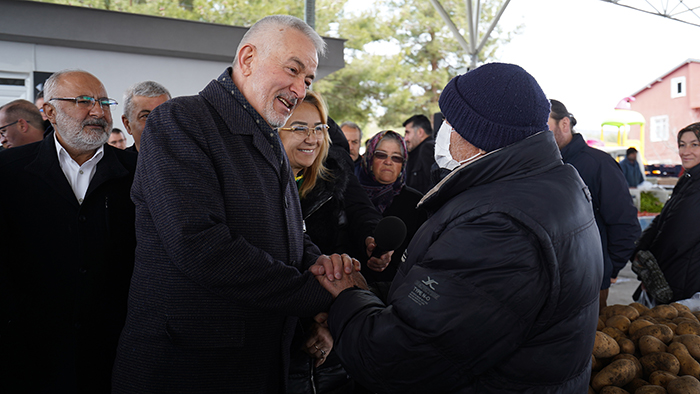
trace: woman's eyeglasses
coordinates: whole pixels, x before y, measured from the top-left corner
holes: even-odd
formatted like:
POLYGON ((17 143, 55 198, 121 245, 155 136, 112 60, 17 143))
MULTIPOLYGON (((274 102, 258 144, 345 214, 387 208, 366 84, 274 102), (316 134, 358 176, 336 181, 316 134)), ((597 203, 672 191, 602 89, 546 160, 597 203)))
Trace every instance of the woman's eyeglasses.
MULTIPOLYGON (((389 156, 388 154, 382 151, 375 151, 373 157, 383 161, 384 160, 386 160, 389 156)), ((399 164, 403 164, 404 160, 405 159, 401 156, 395 155, 391 156, 390 155, 391 160, 395 163, 399 164)))
POLYGON ((326 124, 315 125, 314 129, 307 126, 303 126, 299 125, 290 127, 281 127, 277 130, 293 132, 297 136, 305 138, 309 136, 313 132, 314 136, 322 135, 327 130, 329 126, 326 124))

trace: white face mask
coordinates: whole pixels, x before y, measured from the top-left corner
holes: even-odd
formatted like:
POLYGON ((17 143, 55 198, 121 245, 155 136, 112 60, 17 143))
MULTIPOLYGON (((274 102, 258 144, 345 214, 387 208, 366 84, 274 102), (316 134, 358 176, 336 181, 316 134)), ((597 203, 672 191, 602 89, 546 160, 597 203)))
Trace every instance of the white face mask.
POLYGON ((445 169, 452 171, 463 163, 469 162, 483 154, 482 151, 464 160, 457 162, 452 156, 449 149, 450 144, 451 133, 454 129, 444 120, 439 130, 435 144, 435 150, 434 154, 435 160, 439 167, 445 169))

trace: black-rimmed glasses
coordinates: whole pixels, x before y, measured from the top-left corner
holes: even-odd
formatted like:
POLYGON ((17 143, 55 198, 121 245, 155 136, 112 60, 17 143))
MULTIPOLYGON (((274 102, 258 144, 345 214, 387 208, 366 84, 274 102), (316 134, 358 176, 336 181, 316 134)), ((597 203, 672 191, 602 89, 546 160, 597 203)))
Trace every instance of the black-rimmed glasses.
POLYGON ((19 118, 17 121, 10 123, 1 127, 0 128, 0 135, 5 136, 5 134, 7 130, 7 128, 19 122, 19 118))
POLYGON ((94 107, 95 103, 99 102, 100 106, 104 109, 109 109, 110 107, 119 104, 116 100, 104 97, 105 98, 95 98, 88 96, 80 96, 72 98, 52 98, 48 101, 58 100, 63 101, 73 101, 79 108, 86 109, 91 109, 94 107))
POLYGON ((403 164, 404 160, 405 159, 401 156, 395 155, 390 156, 386 153, 382 151, 375 151, 373 157, 380 160, 386 160, 389 156, 393 162, 399 164, 403 164))
POLYGON ((315 125, 314 129, 307 126, 303 126, 299 125, 290 127, 281 127, 277 130, 283 131, 287 131, 292 132, 297 136, 306 138, 313 132, 314 136, 321 135, 330 127, 326 124, 315 125))

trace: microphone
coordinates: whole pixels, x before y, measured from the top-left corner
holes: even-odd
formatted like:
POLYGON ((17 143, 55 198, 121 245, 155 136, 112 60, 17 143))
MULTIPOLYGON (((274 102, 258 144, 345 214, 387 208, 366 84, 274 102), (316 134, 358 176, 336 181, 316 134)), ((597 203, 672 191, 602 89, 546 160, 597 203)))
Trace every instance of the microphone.
POLYGON ((407 231, 405 223, 399 218, 395 216, 387 216, 379 221, 374 232, 374 237, 376 245, 371 257, 379 257, 383 254, 389 251, 394 250, 402 244, 405 238, 407 231))

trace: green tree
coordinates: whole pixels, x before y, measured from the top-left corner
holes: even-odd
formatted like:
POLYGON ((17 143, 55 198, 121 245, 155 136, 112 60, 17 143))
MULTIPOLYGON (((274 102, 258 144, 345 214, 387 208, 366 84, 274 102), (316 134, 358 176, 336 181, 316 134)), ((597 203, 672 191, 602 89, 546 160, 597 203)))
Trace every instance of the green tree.
MULTIPOLYGON (((469 58, 432 5, 429 0, 379 0, 370 10, 354 16, 344 15, 339 21, 339 36, 348 39, 346 46, 348 54, 345 68, 325 78, 314 87, 328 99, 331 116, 339 120, 351 120, 365 126, 373 121, 381 128, 401 129, 402 122, 413 114, 423 113, 428 116, 439 111, 438 101, 442 88, 455 76, 469 65, 469 58)), ((467 40, 468 21, 465 1, 442 0, 442 4, 467 40)), ((513 32, 505 33, 497 27, 479 55, 480 62, 494 59, 499 45, 508 42, 513 32)), ((502 4, 502 0, 484 0, 482 6, 479 25, 480 37, 484 34, 502 4)))
MULTIPOLYGON (((314 89, 322 93, 328 102, 330 115, 338 121, 351 120, 365 127, 371 123, 380 127, 401 130, 402 121, 417 113, 428 115, 439 111, 438 100, 441 90, 448 81, 469 65, 469 58, 434 8, 429 0, 379 0, 369 9, 359 13, 349 13, 343 9, 348 0, 316 0, 316 29, 321 35, 346 38, 345 68, 314 84, 314 89)), ((305 2, 298 0, 277 0, 273 1, 251 0, 42 0, 46 2, 72 5, 238 26, 249 26, 264 16, 275 14, 288 14, 303 18, 305 2)), ((465 0, 442 0, 441 2, 466 39, 468 26, 465 0)), ((508 42, 513 32, 503 32, 498 26, 479 55, 480 62, 494 59, 499 45, 508 42)), ((479 25, 480 37, 484 34, 504 0, 482 0, 479 25)))

